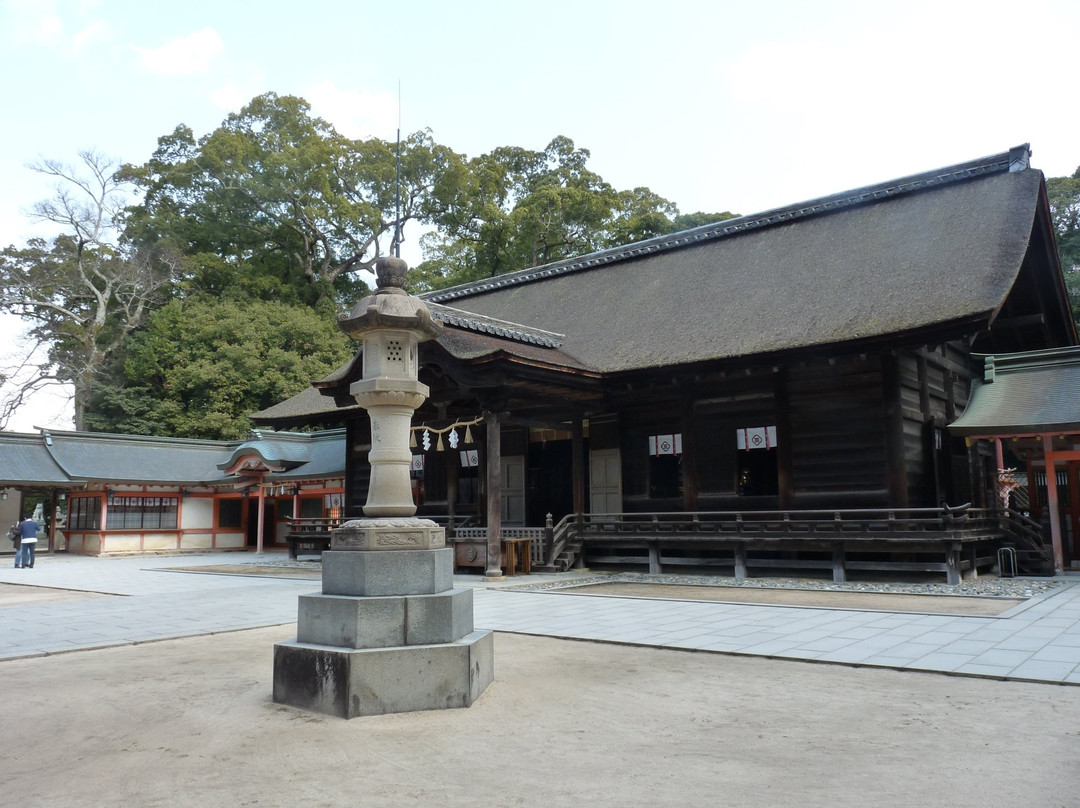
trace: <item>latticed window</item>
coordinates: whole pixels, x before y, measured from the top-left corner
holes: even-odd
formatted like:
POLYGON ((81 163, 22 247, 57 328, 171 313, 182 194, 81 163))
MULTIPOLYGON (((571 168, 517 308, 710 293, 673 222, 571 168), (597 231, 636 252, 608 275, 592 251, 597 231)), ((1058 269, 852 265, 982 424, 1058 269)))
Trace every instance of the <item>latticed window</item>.
POLYGON ((178 497, 130 496, 121 496, 109 495, 106 529, 112 530, 167 529, 175 529, 177 525, 178 497))
MULTIPOLYGON (((1036 492, 1039 506, 1043 508, 1047 507, 1049 500, 1047 486, 1047 475, 1045 470, 1039 470, 1035 472, 1036 492)), ((1066 470, 1056 470, 1056 477, 1058 496, 1058 502, 1070 502, 1069 485, 1069 476, 1066 470)))
POLYGON ((67 516, 67 528, 71 530, 95 530, 100 529, 102 504, 102 497, 98 496, 69 497, 67 516))

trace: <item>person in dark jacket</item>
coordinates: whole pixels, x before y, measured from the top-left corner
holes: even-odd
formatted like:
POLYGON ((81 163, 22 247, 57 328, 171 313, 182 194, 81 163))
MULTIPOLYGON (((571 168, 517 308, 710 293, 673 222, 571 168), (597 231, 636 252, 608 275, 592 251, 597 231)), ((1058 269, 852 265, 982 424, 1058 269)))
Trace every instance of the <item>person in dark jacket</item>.
POLYGON ((21 539, 21 544, 15 556, 15 568, 33 568, 34 564, 37 535, 40 526, 29 515, 23 515, 18 527, 21 539))

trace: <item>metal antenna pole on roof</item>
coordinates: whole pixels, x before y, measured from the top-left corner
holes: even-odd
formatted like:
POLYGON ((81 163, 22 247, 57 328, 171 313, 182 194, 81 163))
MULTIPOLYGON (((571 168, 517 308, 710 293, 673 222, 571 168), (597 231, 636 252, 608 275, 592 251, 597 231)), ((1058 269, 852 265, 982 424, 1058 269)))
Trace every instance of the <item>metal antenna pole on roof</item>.
POLYGON ((399 97, 398 101, 399 111, 399 117, 397 131, 396 154, 396 189, 395 212, 395 230, 390 252, 396 257, 400 259, 400 250, 402 238, 401 213, 401 85, 399 80, 399 97))

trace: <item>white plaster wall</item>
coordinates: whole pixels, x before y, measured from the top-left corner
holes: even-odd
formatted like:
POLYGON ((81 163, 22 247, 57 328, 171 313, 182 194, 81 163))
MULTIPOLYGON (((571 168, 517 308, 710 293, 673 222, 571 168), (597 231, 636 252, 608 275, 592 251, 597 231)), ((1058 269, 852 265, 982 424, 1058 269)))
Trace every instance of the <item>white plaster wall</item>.
POLYGON ((146 551, 152 551, 173 550, 177 548, 177 534, 174 532, 162 534, 145 534, 143 538, 143 549, 146 551))
POLYGON ((138 552, 140 549, 140 542, 141 534, 121 534, 111 533, 106 536, 105 549, 107 553, 123 553, 138 552))
POLYGON ((230 548, 228 549, 245 547, 246 541, 246 536, 242 533, 218 533, 215 541, 217 549, 230 548))
POLYGON ((209 498, 190 497, 182 500, 181 505, 181 529, 185 530, 200 529, 213 529, 214 500, 209 498))
POLYGON ((204 550, 212 548, 213 541, 213 537, 212 533, 184 533, 181 539, 181 549, 190 550, 204 550))

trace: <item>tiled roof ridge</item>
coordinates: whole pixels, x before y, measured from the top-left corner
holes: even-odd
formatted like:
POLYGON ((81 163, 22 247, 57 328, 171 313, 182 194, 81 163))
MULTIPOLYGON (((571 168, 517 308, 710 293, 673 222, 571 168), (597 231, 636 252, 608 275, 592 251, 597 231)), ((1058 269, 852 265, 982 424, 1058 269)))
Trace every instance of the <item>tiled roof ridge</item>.
POLYGON ((428 301, 432 318, 453 326, 481 333, 491 334, 509 340, 551 348, 557 348, 561 346, 564 335, 508 321, 464 311, 428 301))
POLYGON ((1065 346, 1055 348, 1021 352, 990 354, 974 353, 970 356, 975 363, 982 363, 986 380, 992 379, 997 373, 1015 371, 1021 372, 1049 367, 1060 367, 1080 365, 1080 346, 1065 346))
POLYGON ((344 433, 344 429, 309 432, 278 431, 265 427, 258 427, 260 433, 257 438, 251 434, 241 439, 216 439, 101 432, 52 428, 43 428, 35 432, 4 432, 5 438, 23 440, 30 443, 43 443, 52 452, 53 441, 70 441, 115 442, 132 445, 149 445, 154 446, 169 445, 203 449, 210 451, 231 452, 247 443, 257 440, 265 440, 275 442, 298 442, 309 445, 313 440, 337 438, 329 433, 344 433))
POLYGON ((815 199, 657 237, 557 262, 419 295, 424 301, 439 303, 604 265, 640 256, 673 250, 695 243, 707 242, 812 216, 833 212, 867 203, 952 184, 981 176, 1029 169, 1030 145, 1025 143, 1004 152, 815 199))

